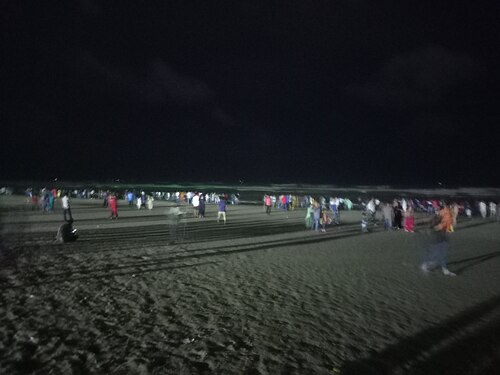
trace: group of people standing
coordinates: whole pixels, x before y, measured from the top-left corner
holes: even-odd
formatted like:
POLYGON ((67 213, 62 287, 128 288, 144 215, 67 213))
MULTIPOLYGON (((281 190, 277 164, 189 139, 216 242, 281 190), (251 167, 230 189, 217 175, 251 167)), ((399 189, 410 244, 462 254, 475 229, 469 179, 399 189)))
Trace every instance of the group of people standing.
POLYGON ((305 223, 305 227, 313 231, 320 232, 326 232, 326 226, 331 224, 340 225, 340 215, 339 206, 340 200, 337 198, 330 198, 329 203, 326 203, 326 199, 322 204, 320 200, 312 199, 310 204, 306 210, 305 223))
POLYGON ((144 191, 141 191, 141 193, 135 194, 131 191, 127 191, 125 194, 125 198, 127 201, 129 207, 133 206, 135 201, 135 205, 137 208, 139 210, 143 208, 147 208, 148 210, 152 210, 153 208, 154 203, 154 199, 153 195, 146 195, 144 191))
MULTIPOLYGON (((193 217, 198 218, 205 218, 206 206, 206 196, 202 193, 195 192, 191 199, 191 204, 193 208, 193 217)), ((216 203, 218 211, 217 219, 218 224, 222 218, 224 224, 226 224, 227 216, 226 218, 227 204, 226 195, 222 195, 217 198, 216 203)))
MULTIPOLYGON (((383 221, 385 230, 397 229, 396 230, 404 229, 407 232, 414 232, 415 225, 414 208, 410 205, 403 209, 403 208, 399 201, 394 201, 393 204, 386 202, 382 207, 380 211, 380 219, 383 221)), ((377 216, 377 213, 374 215, 377 216)))

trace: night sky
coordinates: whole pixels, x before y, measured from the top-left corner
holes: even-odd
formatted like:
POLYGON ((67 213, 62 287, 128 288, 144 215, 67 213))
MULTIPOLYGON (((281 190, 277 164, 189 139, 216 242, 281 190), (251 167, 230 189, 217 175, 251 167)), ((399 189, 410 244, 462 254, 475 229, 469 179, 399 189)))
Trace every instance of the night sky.
POLYGON ((1 78, 3 91, 1 111, 1 179, 111 180, 161 182, 193 181, 319 183, 339 185, 357 184, 436 185, 440 182, 449 186, 500 186, 500 137, 495 134, 500 125, 500 63, 500 2, 331 0, 327 1, 107 1, 81 0, 52 3, 40 1, 2 1, 3 51, 1 78))

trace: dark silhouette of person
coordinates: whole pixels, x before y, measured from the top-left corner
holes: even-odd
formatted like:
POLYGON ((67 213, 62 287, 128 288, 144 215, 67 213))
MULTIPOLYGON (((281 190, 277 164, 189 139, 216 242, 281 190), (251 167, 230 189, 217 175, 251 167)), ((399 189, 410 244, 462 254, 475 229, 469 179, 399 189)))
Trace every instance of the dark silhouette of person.
POLYGON ((73 228, 73 220, 71 219, 59 227, 56 237, 56 242, 63 243, 71 242, 75 242, 78 238, 78 236, 77 229, 73 228))

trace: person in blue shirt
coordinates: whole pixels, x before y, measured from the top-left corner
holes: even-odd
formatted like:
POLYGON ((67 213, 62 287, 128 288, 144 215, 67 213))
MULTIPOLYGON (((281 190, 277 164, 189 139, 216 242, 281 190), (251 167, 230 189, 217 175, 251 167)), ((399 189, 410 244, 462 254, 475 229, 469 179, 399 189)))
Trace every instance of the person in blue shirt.
POLYGON ((226 205, 227 207, 226 200, 223 198, 225 197, 221 197, 219 202, 218 205, 218 214, 217 221, 219 224, 221 216, 223 219, 225 225, 226 223, 226 205))
POLYGON ((132 191, 128 191, 127 194, 127 200, 130 208, 131 207, 133 206, 134 195, 132 191))

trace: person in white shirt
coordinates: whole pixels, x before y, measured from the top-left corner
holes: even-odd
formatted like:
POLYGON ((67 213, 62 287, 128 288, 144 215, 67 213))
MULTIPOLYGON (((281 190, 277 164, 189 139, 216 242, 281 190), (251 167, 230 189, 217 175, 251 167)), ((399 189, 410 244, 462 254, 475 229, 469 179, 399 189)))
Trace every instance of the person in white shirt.
POLYGON ((71 210, 70 208, 69 197, 67 192, 65 192, 61 200, 63 211, 63 215, 64 219, 66 222, 73 221, 71 210))
POLYGON ((489 203, 490 217, 491 219, 495 219, 496 218, 497 210, 497 204, 495 202, 491 201, 489 203))
POLYGON ((153 196, 148 196, 147 198, 146 205, 148 209, 148 210, 152 210, 153 208, 153 203, 154 199, 153 196))
POLYGON ((198 193, 197 193, 192 197, 191 202, 193 206, 193 217, 198 217, 199 215, 199 210, 200 198, 198 193))
POLYGON ((479 207, 480 213, 483 219, 485 219, 487 215, 487 206, 485 202, 484 201, 480 201, 479 203, 479 207))

